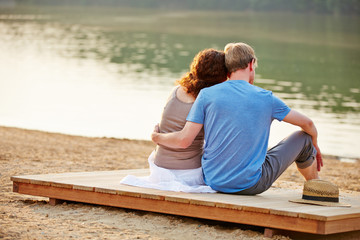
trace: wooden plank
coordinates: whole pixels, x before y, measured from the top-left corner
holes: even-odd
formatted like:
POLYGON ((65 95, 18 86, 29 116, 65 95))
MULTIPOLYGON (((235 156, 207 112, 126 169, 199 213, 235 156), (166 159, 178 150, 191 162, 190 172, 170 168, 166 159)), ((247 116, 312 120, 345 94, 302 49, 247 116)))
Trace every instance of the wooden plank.
POLYGON ((346 232, 359 230, 360 222, 360 218, 358 217, 359 218, 355 218, 341 219, 339 220, 322 222, 319 226, 321 226, 321 229, 318 230, 325 233, 322 234, 332 234, 342 232, 346 232))
POLYGON ((360 197, 355 196, 353 197, 347 197, 340 200, 343 202, 351 203, 351 207, 316 207, 316 205, 303 204, 291 203, 290 207, 286 207, 282 210, 296 211, 299 212, 299 217, 316 219, 330 221, 343 219, 350 218, 360 217, 360 197), (292 204, 296 206, 296 208, 293 208, 292 204))
POLYGON ((354 209, 337 207, 339 208, 337 208, 333 207, 333 212, 332 212, 328 209, 321 210, 317 209, 313 211, 309 211, 309 209, 305 209, 301 212, 299 213, 299 217, 305 218, 320 219, 322 216, 321 220, 331 221, 344 219, 349 218, 358 218, 360 217, 360 213, 358 212, 354 212, 354 209))
MULTIPOLYGON (((300 217, 300 215, 303 211, 308 210, 306 211, 312 212, 316 209, 318 209, 318 206, 312 205, 298 204, 294 204, 290 202, 282 202, 284 203, 275 206, 271 206, 270 209, 270 213, 272 214, 289 216, 300 217)), ((311 219, 325 221, 327 220, 327 218, 323 216, 319 215, 309 214, 309 216, 304 218, 311 219)))
POLYGON ((102 186, 102 183, 107 183, 113 181, 119 182, 124 177, 129 174, 137 175, 141 176, 145 175, 149 173, 149 169, 126 170, 110 171, 86 172, 76 172, 52 174, 35 175, 15 176, 11 177, 12 181, 20 182, 29 183, 40 185, 51 185, 56 187, 71 188, 75 187, 79 189, 93 191, 93 186, 102 186))
POLYGON ((143 188, 120 184, 120 180, 128 174, 143 176, 149 174, 148 170, 120 170, 116 171, 73 173, 69 173, 38 175, 18 176, 12 177, 13 183, 13 191, 31 195, 48 197, 52 199, 60 199, 143 210, 210 219, 215 220, 233 222, 281 229, 319 234, 327 234, 348 231, 360 230, 360 197, 347 196, 342 198, 350 201, 353 208, 338 208, 292 203, 287 200, 301 198, 301 192, 297 191, 277 189, 271 189, 262 194, 254 196, 245 196, 219 193, 211 194, 200 194, 164 191, 153 189, 143 188), (343 223, 346 227, 342 227, 343 223))
POLYGON ((106 188, 100 188, 96 187, 95 189, 94 187, 94 192, 101 193, 112 194, 116 195, 117 194, 117 190, 106 188))
POLYGON ((67 184, 63 183, 51 182, 50 185, 54 187, 62 188, 66 188, 71 189, 73 188, 73 184, 67 184))
POLYGON ((63 188, 57 188, 52 186, 36 185, 25 183, 17 183, 18 185, 19 193, 41 196, 59 199, 111 206, 119 207, 164 213, 222 221, 261 226, 264 226, 272 228, 279 228, 289 230, 323 234, 318 232, 318 221, 306 219, 280 216, 275 215, 221 208, 175 202, 160 200, 141 198, 136 198, 128 196, 122 196, 111 194, 84 191, 80 190, 63 188))
POLYGON ((130 170, 104 171, 86 172, 71 172, 52 174, 31 175, 15 176, 10 177, 11 181, 22 182, 28 183, 32 180, 53 182, 56 181, 76 181, 76 179, 101 179, 102 177, 106 179, 119 179, 119 181, 124 177, 129 174, 140 176, 144 176, 150 173, 148 169, 132 169, 130 170))
MULTIPOLYGON (((302 213, 301 217, 322 220, 329 218, 333 220, 346 217, 349 213, 345 214, 343 217, 339 217, 339 213, 334 215, 333 207, 330 211, 329 215, 325 216, 313 215, 316 210, 324 211, 324 207, 320 207, 308 205, 307 208, 308 212, 302 207, 294 207, 297 206, 306 206, 301 204, 289 205, 289 203, 284 201, 284 197, 291 199, 300 197, 294 192, 277 189, 273 189, 256 196, 241 196, 226 194, 209 194, 201 195, 193 194, 192 196, 182 193, 179 195, 164 195, 166 199, 172 201, 191 202, 192 204, 214 206, 236 209, 242 209, 250 211, 276 214, 279 215, 286 215, 295 216, 302 213)), ((33 183, 38 183, 34 179, 36 178, 50 181, 46 185, 51 183, 55 186, 92 191, 100 191, 115 194, 114 189, 118 190, 118 194, 123 195, 133 195, 142 196, 137 193, 140 190, 136 187, 128 188, 124 193, 123 189, 125 185, 119 184, 117 180, 113 180, 119 175, 124 176, 130 173, 137 175, 141 175, 148 174, 148 170, 120 170, 120 171, 81 173, 68 173, 48 175, 31 175, 33 183)), ((149 192, 143 194, 143 197, 156 198, 159 193, 149 192)), ((358 216, 356 212, 354 216, 358 216)), ((118 177, 119 180, 123 177, 118 177)), ((22 178, 22 181, 27 179, 22 178)))
POLYGON ((24 176, 13 176, 9 179, 14 182, 30 183, 30 179, 29 179, 24 176))
POLYGON ((279 199, 271 200, 267 202, 259 196, 245 196, 229 194, 223 194, 219 193, 213 194, 198 194, 181 193, 171 196, 166 196, 166 199, 173 201, 186 202, 197 205, 214 206, 233 209, 239 209, 237 210, 243 209, 248 211, 269 213, 269 209, 263 207, 265 202, 268 203, 279 202, 279 199), (254 207, 254 202, 257 203, 258 207, 254 207))
POLYGON ((118 188, 117 189, 117 194, 124 196, 133 196, 139 194, 140 191, 140 196, 138 197, 149 199, 164 200, 165 198, 164 193, 166 192, 154 189, 144 188, 135 187, 131 186, 123 185, 120 184, 118 188))
POLYGON ((74 189, 86 191, 90 191, 91 192, 95 191, 95 187, 91 186, 81 185, 74 185, 73 188, 74 189))
POLYGON ((29 179, 29 183, 33 184, 42 185, 50 186, 51 184, 51 182, 47 181, 45 181, 37 179, 29 179))

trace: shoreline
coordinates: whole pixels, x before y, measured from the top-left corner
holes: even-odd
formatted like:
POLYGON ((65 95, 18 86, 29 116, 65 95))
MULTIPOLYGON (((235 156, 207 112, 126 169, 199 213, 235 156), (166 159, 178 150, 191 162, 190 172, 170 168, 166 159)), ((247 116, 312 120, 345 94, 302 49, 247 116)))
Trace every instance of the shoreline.
MULTIPOLYGON (((1 224, 0 233, 0 238, 9 239, 67 239, 71 238, 84 239, 165 239, 264 239, 263 228, 177 216, 95 205, 80 203, 67 202, 61 205, 51 206, 47 203, 48 199, 39 197, 25 195, 12 192, 12 184, 10 177, 16 175, 25 175, 70 172, 105 171, 125 169, 148 168, 147 158, 156 146, 152 141, 109 138, 105 137, 86 137, 9 127, 0 126, 0 220, 1 224)), ((360 197, 360 160, 353 163, 340 162, 336 157, 324 156, 324 167, 320 173, 320 177, 338 185, 340 189, 340 194, 347 193, 360 197)), ((293 163, 273 185, 273 188, 302 189, 304 181, 293 163)), ((349 239, 354 233, 337 234, 335 239, 349 239)), ((284 236, 274 236, 273 239, 291 239, 284 236)))
MULTIPOLYGON (((10 128, 22 130, 27 131, 32 131, 45 133, 50 134, 57 134, 70 136, 77 137, 90 138, 97 139, 95 138, 106 139, 113 139, 129 141, 133 141, 148 142, 152 143, 152 141, 147 139, 128 138, 126 137, 121 138, 116 137, 104 136, 95 136, 79 135, 75 134, 52 131, 43 130, 27 128, 20 127, 14 126, 0 125, 0 128, 10 128)), ((360 161, 360 155, 359 157, 353 156, 343 156, 339 155, 327 154, 322 152, 322 154, 323 158, 330 159, 335 159, 340 161, 344 158, 346 162, 351 162, 360 161)))

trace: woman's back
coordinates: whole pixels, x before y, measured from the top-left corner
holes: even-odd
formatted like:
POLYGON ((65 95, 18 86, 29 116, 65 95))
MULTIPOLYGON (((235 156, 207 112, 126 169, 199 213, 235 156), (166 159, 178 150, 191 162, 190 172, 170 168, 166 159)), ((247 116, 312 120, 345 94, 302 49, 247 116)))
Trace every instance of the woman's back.
MULTIPOLYGON (((203 146, 204 132, 202 130, 195 139, 191 146, 185 149, 173 149, 162 146, 157 146, 154 162, 157 166, 170 169, 192 169, 201 167, 201 159, 203 146)), ((192 106, 194 99, 191 95, 187 94, 179 85, 172 92, 164 108, 161 121, 159 127, 161 132, 165 133, 178 131, 182 130, 186 122, 186 118, 192 106)))

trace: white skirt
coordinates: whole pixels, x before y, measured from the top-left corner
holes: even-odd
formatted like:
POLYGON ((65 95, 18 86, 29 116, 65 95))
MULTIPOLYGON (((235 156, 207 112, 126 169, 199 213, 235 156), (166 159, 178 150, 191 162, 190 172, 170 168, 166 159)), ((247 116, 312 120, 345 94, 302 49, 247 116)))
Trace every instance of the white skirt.
POLYGON ((132 175, 128 175, 119 182, 123 184, 130 185, 140 187, 150 188, 162 190, 182 192, 203 193, 214 193, 216 192, 204 183, 202 168, 190 169, 183 170, 169 169, 163 168, 158 166, 154 164, 154 158, 155 152, 152 152, 148 159, 150 172, 150 176, 139 177, 132 175))

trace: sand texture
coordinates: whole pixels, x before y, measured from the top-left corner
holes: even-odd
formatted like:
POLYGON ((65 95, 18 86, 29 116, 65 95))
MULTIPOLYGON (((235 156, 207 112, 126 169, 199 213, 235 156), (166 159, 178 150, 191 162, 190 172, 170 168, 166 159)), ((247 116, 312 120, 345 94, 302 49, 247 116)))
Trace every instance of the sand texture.
MULTIPOLYGON (((147 158, 155 146, 152 142, 133 140, 109 138, 92 138, 5 127, 0 127, 0 239, 190 239, 268 239, 262 234, 263 228, 183 217, 110 207, 70 202, 54 206, 47 204, 48 199, 20 194, 12 192, 12 184, 10 177, 16 175, 22 175, 69 172, 113 170, 147 168, 147 158)), ((325 165, 321 172, 321 177, 337 184, 340 188, 340 193, 346 192, 360 196, 360 161, 350 162, 342 162, 335 157, 326 156, 324 160, 325 165)), ((273 187, 301 189, 303 185, 303 181, 294 164, 274 183, 273 187)), ((317 237, 312 239, 360 239, 360 232, 353 232, 329 236, 325 238, 317 237)), ((277 235, 271 239, 290 239, 286 236, 277 235)))

